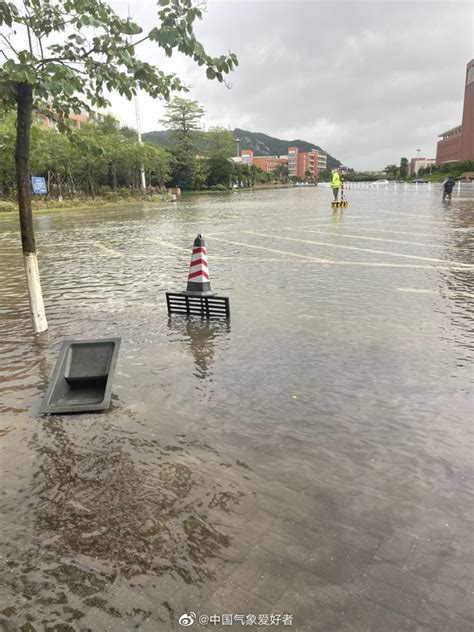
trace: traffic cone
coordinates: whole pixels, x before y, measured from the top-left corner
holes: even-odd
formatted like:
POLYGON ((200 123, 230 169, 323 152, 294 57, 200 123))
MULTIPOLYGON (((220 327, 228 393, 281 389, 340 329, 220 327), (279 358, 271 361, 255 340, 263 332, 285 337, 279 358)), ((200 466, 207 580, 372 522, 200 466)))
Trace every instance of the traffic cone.
POLYGON ((200 233, 194 241, 187 286, 185 294, 197 296, 211 296, 212 294, 209 276, 209 272, 207 260, 207 255, 205 242, 200 233))

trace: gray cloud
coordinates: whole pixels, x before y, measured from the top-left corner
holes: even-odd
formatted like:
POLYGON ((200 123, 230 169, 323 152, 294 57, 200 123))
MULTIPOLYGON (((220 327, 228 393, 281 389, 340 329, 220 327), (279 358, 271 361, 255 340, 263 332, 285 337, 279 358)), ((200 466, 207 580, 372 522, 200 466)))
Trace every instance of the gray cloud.
MULTIPOLYGON (((147 59, 176 72, 192 87, 189 97, 199 100, 206 110, 206 124, 239 127, 288 139, 300 138, 318 144, 348 165, 361 169, 377 169, 400 160, 401 156, 413 157, 419 147, 428 158, 435 155, 437 134, 461 122, 465 67, 473 55, 474 7, 471 2, 394 2, 386 0, 360 2, 273 0, 262 2, 209 0, 206 14, 195 30, 211 54, 220 54, 231 50, 239 56, 239 66, 229 79, 233 89, 206 80, 204 71, 178 55, 167 61, 149 45, 142 50, 147 59)), ((163 106, 144 97, 140 101, 143 131, 158 129, 163 106)), ((150 1, 135 1, 131 14, 145 25, 155 4, 150 1)), ((113 105, 125 123, 134 124, 133 107, 114 97, 113 105)), ((123 14, 126 4, 112 2, 123 14)))

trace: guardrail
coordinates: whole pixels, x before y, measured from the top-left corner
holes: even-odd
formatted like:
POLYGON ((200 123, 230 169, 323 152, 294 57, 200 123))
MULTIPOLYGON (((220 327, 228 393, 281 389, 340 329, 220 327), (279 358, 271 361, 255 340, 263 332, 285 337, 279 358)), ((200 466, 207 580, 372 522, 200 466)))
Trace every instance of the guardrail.
MULTIPOLYGON (((386 183, 370 182, 352 182, 344 181, 344 190, 376 190, 399 191, 435 191, 441 193, 441 183, 414 183, 390 181, 386 183)), ((453 195, 459 196, 465 193, 470 197, 474 195, 474 182, 467 183, 458 181, 453 190, 453 195)), ((329 182, 324 182, 317 185, 328 188, 331 186, 329 182)))

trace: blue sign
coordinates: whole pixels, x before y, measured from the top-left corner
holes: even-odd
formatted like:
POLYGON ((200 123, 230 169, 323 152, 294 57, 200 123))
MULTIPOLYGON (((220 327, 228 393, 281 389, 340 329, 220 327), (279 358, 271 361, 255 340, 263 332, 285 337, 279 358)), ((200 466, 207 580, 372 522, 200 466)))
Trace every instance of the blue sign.
POLYGON ((34 176, 31 178, 32 182, 32 190, 34 194, 47 194, 47 192, 46 181, 44 177, 36 177, 34 176))

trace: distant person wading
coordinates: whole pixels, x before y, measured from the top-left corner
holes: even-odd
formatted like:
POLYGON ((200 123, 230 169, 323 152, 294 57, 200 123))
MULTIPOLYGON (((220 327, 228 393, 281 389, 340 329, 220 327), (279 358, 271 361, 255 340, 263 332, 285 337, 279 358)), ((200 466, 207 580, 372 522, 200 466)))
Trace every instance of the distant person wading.
POLYGON ((452 191, 454 187, 455 183, 454 177, 450 176, 444 180, 442 184, 443 198, 442 196, 443 201, 446 199, 451 200, 452 191))
POLYGON ((338 170, 334 170, 332 177, 331 185, 333 192, 334 198, 337 202, 339 194, 339 190, 341 186, 341 181, 340 177, 339 172, 338 170))

